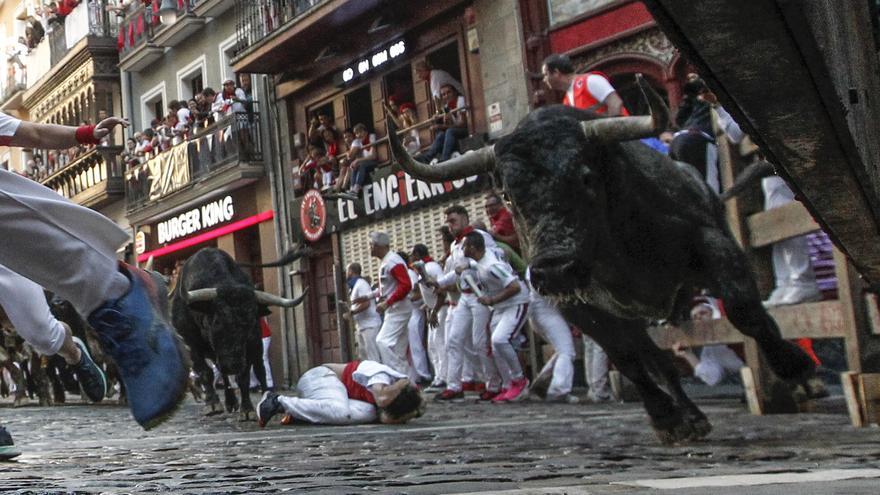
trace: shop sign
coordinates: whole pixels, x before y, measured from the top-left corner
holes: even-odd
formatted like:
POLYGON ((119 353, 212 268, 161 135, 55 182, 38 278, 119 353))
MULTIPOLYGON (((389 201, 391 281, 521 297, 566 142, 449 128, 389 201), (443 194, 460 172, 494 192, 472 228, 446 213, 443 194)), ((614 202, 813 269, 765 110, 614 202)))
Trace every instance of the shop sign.
POLYGON ((312 242, 318 241, 324 233, 327 222, 327 209, 323 198, 319 192, 315 190, 309 190, 304 196, 300 208, 300 226, 306 239, 312 242))
POLYGON ((233 219, 234 213, 233 199, 230 195, 223 198, 192 209, 157 224, 158 236, 158 243, 163 244, 233 219))
POLYGON ((404 40, 399 40, 387 47, 377 51, 355 62, 350 66, 344 69, 341 74, 341 80, 345 85, 357 77, 361 76, 372 70, 381 66, 389 61, 394 59, 402 55, 406 52, 406 44, 404 40))
POLYGON ((138 231, 135 236, 135 253, 138 255, 143 254, 146 250, 146 234, 142 231, 138 231))
MULTIPOLYGON (((368 216, 381 212, 390 211, 445 195, 462 188, 467 184, 477 181, 480 177, 476 175, 463 179, 438 183, 430 183, 415 179, 408 174, 401 171, 377 179, 363 188, 363 197, 357 200, 362 203, 363 211, 368 216)), ((354 220, 359 217, 353 202, 349 200, 338 199, 339 222, 343 223, 354 220)))

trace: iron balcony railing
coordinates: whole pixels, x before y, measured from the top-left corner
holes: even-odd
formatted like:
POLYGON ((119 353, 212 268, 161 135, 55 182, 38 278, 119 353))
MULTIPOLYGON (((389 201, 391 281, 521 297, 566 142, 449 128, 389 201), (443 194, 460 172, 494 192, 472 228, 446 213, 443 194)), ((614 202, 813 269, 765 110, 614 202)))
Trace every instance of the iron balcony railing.
POLYGON ((236 57, 252 47, 260 43, 268 36, 274 32, 289 28, 288 23, 302 16, 313 9, 330 0, 255 0, 246 2, 242 1, 236 2, 237 22, 236 27, 237 36, 236 57))
POLYGON ((191 138, 126 171, 126 192, 127 208, 129 212, 140 209, 201 179, 215 171, 232 164, 262 161, 260 119, 256 102, 245 103, 247 110, 230 114, 207 126, 197 130, 191 138))
POLYGON ((119 24, 117 44, 120 54, 120 58, 123 58, 130 53, 146 43, 151 39, 154 31, 160 24, 160 20, 158 14, 158 0, 153 0, 148 5, 141 2, 133 2, 128 12, 119 24))

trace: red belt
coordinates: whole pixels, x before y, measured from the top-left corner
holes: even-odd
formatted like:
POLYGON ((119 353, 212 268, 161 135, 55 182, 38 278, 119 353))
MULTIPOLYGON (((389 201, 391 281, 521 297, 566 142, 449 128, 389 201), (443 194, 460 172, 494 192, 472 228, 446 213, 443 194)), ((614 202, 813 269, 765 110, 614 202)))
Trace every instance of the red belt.
POLYGON ((460 291, 464 294, 472 294, 473 292, 473 290, 468 289, 464 289, 460 291))

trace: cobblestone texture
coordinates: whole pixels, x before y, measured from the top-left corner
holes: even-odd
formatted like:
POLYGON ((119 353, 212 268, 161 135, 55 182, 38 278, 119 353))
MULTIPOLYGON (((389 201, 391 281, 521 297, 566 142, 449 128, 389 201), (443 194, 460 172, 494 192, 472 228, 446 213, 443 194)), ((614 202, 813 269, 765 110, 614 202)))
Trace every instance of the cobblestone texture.
POLYGON ((716 428, 705 441, 678 447, 664 447, 654 438, 640 404, 571 405, 524 403, 501 406, 470 401, 460 404, 429 404, 427 415, 405 426, 370 425, 349 427, 271 425, 262 430, 254 423, 240 423, 234 415, 201 417, 201 405, 189 400, 168 424, 144 433, 131 419, 126 408, 114 405, 69 405, 52 408, 0 408, 0 417, 24 452, 16 462, 0 464, 0 493, 248 493, 433 493, 484 492, 536 488, 528 493, 633 493, 634 489, 608 483, 626 480, 821 469, 880 467, 880 430, 852 428, 842 409, 842 398, 830 400, 838 412, 758 417, 749 415, 737 400, 704 400, 699 403, 716 428), (583 486, 585 491, 567 489, 554 492, 547 487, 583 486))

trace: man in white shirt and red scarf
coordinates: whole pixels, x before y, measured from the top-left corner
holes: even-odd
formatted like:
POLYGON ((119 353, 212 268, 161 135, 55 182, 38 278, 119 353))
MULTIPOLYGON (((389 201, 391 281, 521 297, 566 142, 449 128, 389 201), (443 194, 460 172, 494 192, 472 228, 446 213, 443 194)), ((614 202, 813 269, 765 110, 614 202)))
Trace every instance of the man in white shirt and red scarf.
POLYGON ((418 388, 404 374, 378 362, 366 360, 346 363, 330 363, 310 369, 300 377, 296 387, 297 397, 282 396, 273 392, 266 392, 257 407, 258 424, 263 428, 275 414, 286 413, 283 424, 300 421, 316 424, 345 425, 372 423, 378 421, 385 424, 402 424, 423 414, 425 403, 418 388))
POLYGON ((381 259, 379 279, 379 295, 380 301, 377 305, 377 310, 384 314, 384 320, 376 339, 382 363, 407 375, 409 374, 409 364, 407 360, 408 338, 408 326, 413 308, 408 296, 413 287, 405 261, 394 251, 390 249, 390 238, 385 232, 372 232, 369 234, 371 255, 381 259))

